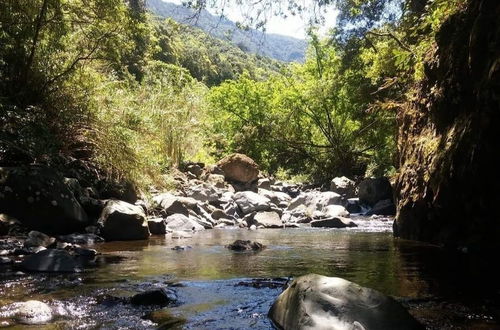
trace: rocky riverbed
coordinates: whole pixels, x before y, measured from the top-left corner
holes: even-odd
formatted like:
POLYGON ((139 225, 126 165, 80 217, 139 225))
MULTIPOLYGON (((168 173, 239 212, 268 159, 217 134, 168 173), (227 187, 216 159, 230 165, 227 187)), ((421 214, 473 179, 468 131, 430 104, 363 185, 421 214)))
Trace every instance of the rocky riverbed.
POLYGON ((236 154, 223 159, 215 167, 191 163, 175 175, 176 189, 168 192, 152 190, 141 198, 130 184, 112 186, 86 179, 82 176, 66 177, 47 168, 3 168, 0 172, 0 234, 7 234, 0 238, 0 325, 23 328, 29 323, 43 327, 82 328, 150 328, 263 329, 273 327, 267 314, 272 304, 293 279, 309 273, 339 277, 379 291, 374 297, 392 296, 421 323, 431 328, 497 326, 499 294, 496 273, 488 263, 484 264, 456 250, 450 255, 438 247, 394 239, 392 233, 394 208, 391 186, 387 178, 366 179, 358 183, 345 177, 334 178, 329 187, 317 187, 281 182, 261 175, 256 164, 246 156, 236 154))

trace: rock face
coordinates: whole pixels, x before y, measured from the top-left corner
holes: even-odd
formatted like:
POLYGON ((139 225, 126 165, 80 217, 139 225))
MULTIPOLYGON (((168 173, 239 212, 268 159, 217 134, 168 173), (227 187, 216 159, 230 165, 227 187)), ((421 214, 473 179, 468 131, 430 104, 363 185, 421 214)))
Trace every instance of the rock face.
POLYGON ((332 330, 341 329, 374 330, 403 329, 407 330, 418 329, 424 329, 400 304, 393 299, 375 290, 363 287, 341 278, 310 274, 298 278, 279 296, 270 309, 269 316, 280 329, 311 329, 332 330))
POLYGON ((24 226, 50 234, 62 234, 82 230, 88 223, 87 215, 65 183, 64 178, 57 174, 54 170, 43 167, 4 168, 0 168, 0 212, 18 219, 24 226))
POLYGON ((79 270, 76 263, 74 259, 68 252, 64 250, 54 249, 47 249, 29 256, 21 263, 21 268, 27 271, 42 272, 78 272, 79 270))
POLYGON ((395 236, 426 241, 452 246, 468 246, 487 249, 498 249, 500 240, 500 217, 490 214, 500 204, 500 192, 497 179, 498 163, 494 159, 498 151, 500 116, 499 106, 500 70, 498 63, 498 41, 500 37, 500 2, 495 0, 475 0, 447 20, 437 35, 435 53, 426 64, 426 77, 411 100, 398 115, 398 138, 399 174, 396 185, 397 199, 397 215, 394 227, 395 236))
POLYGON ((106 205, 99 220, 99 223, 102 228, 101 233, 104 238, 108 241, 116 241, 120 240, 124 241, 129 240, 140 240, 147 239, 150 235, 149 229, 143 209, 139 206, 136 206, 123 201, 111 200, 106 205))
POLYGON ((20 323, 28 325, 36 325, 45 324, 52 320, 53 316, 52 308, 46 304, 42 302, 34 300, 30 300, 25 302, 19 303, 15 316, 16 320, 20 323))
POLYGON ((234 181, 245 184, 257 180, 259 173, 259 169, 257 164, 252 159, 245 155, 236 153, 225 157, 216 164, 224 173, 226 180, 234 181))
POLYGON ((378 178, 369 178, 362 181, 359 185, 358 190, 358 194, 360 202, 369 206, 373 206, 379 201, 393 198, 393 194, 391 185, 388 179, 384 177, 378 178))

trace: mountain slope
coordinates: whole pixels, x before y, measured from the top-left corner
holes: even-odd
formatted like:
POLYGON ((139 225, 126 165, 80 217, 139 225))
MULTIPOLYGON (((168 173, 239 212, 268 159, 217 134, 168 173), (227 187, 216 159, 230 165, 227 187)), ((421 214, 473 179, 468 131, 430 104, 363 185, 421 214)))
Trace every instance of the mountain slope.
POLYGON ((227 19, 215 16, 204 10, 194 19, 194 11, 188 8, 178 5, 160 0, 148 0, 147 5, 151 12, 162 17, 170 17, 181 23, 199 27, 208 33, 218 38, 230 41, 244 51, 266 56, 285 62, 290 62, 294 61, 301 62, 304 60, 307 43, 305 40, 295 38, 281 35, 263 33, 262 31, 252 30, 245 31, 238 28, 235 23, 227 19))

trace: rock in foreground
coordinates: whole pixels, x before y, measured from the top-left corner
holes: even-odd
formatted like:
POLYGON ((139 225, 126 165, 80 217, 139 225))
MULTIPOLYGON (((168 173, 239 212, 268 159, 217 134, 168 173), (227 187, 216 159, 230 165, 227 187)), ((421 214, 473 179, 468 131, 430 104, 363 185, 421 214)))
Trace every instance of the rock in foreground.
POLYGON ((101 232, 103 237, 108 241, 144 240, 148 238, 150 234, 144 211, 140 206, 136 206, 123 201, 111 200, 106 205, 100 217, 99 222, 102 228, 101 232))
POLYGON ((34 300, 24 302, 20 303, 15 315, 16 320, 20 323, 30 325, 38 325, 47 323, 52 320, 53 316, 52 309, 46 304, 42 302, 34 300))
POLYGON ((339 329, 374 330, 403 329, 407 330, 423 328, 401 305, 392 298, 372 289, 367 288, 341 278, 333 277, 327 277, 315 274, 310 274, 298 278, 279 296, 270 309, 269 316, 279 329, 330 329, 334 330, 339 329))

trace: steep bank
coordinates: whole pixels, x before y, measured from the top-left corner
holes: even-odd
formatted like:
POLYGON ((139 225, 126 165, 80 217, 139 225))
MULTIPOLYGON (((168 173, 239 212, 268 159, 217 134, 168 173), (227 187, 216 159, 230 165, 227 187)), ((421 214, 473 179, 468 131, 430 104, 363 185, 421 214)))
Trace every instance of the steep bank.
POLYGON ((435 50, 427 63, 426 78, 417 88, 414 98, 398 116, 399 126, 398 146, 400 170, 396 187, 398 203, 397 209, 398 213, 394 226, 395 235, 404 238, 427 241, 449 245, 498 247, 500 235, 499 219, 495 214, 495 208, 500 202, 500 194, 496 186, 496 163, 494 159, 498 140, 500 75, 500 2, 493 0, 470 1, 467 8, 453 16, 442 26, 437 38, 435 50))

